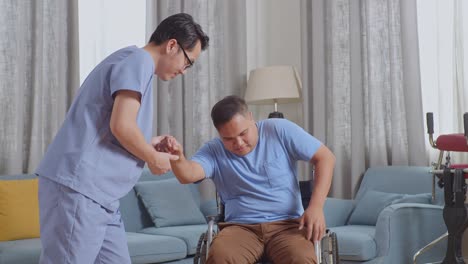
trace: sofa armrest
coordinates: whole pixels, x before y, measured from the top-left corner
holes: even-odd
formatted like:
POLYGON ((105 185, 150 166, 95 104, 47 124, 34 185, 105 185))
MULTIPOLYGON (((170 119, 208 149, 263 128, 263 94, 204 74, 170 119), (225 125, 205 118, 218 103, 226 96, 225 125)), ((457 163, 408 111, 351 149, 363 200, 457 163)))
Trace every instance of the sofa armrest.
MULTIPOLYGON (((438 205, 407 203, 388 205, 380 214, 377 221, 375 235, 378 257, 385 256, 385 263, 412 263, 414 254, 420 249, 443 234, 447 231, 443 218, 443 207, 438 205)), ((433 261, 440 260, 443 258, 445 250, 444 245, 434 248, 425 255, 433 261)))
POLYGON ((354 208, 354 204, 352 200, 339 199, 335 198, 327 198, 325 202, 324 209, 324 213, 327 226, 328 227, 342 226, 346 224, 350 214, 354 208))

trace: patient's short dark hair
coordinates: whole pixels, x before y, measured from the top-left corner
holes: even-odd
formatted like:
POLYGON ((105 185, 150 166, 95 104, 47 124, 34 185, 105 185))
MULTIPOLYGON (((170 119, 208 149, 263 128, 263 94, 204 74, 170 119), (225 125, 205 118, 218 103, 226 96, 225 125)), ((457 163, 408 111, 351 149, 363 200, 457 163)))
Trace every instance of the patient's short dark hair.
POLYGON ((179 13, 170 16, 165 19, 158 25, 156 29, 153 33, 149 41, 159 45, 166 41, 171 39, 175 39, 184 49, 188 50, 192 50, 196 44, 199 39, 201 45, 201 49, 204 50, 208 47, 209 43, 209 37, 204 33, 199 24, 194 21, 192 16, 188 14, 184 13, 179 13))
POLYGON ((226 97, 219 101, 214 105, 212 109, 211 114, 212 121, 214 126, 218 129, 223 125, 228 122, 237 114, 241 114, 245 116, 248 110, 248 107, 244 99, 234 95, 226 97))

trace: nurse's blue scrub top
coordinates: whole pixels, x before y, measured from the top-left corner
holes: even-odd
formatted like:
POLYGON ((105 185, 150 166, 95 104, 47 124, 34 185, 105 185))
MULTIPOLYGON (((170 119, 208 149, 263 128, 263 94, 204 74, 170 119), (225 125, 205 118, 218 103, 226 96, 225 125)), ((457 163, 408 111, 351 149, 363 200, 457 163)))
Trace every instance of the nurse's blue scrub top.
POLYGON ((82 85, 71 106, 61 127, 36 171, 37 176, 45 177, 68 187, 92 199, 106 208, 113 211, 117 209, 119 199, 129 192, 137 181, 145 162, 134 156, 124 149, 110 131, 110 121, 114 100, 115 93, 120 90, 132 90, 141 94, 141 104, 137 118, 137 123, 148 143, 151 139, 152 131, 153 101, 152 83, 155 66, 151 55, 144 50, 135 46, 131 46, 117 51, 110 55, 94 68, 82 85))

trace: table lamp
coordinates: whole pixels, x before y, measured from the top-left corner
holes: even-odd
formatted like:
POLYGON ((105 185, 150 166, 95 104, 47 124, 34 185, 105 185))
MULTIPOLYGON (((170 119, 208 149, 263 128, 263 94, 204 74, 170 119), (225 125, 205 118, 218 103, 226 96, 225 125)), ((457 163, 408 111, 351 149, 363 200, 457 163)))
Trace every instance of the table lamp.
POLYGON ((287 103, 300 102, 301 98, 302 88, 301 82, 298 74, 296 70, 293 66, 271 66, 254 69, 250 73, 244 98, 247 103, 256 104, 274 104, 274 112, 269 114, 268 118, 284 118, 284 114, 278 111, 278 103, 287 103))

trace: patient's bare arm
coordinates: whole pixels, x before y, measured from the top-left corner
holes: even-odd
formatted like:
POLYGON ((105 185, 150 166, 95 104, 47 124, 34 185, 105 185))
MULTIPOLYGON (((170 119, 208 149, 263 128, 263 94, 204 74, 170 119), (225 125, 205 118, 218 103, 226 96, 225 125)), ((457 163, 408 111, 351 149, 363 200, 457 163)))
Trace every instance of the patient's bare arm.
POLYGON ((313 193, 309 205, 305 210, 300 222, 300 229, 306 227, 307 233, 306 237, 308 240, 313 239, 313 241, 319 241, 325 233, 326 224, 323 209, 324 204, 331 185, 335 161, 335 157, 331 151, 326 146, 322 145, 311 159, 311 163, 315 165, 315 176, 313 193))

